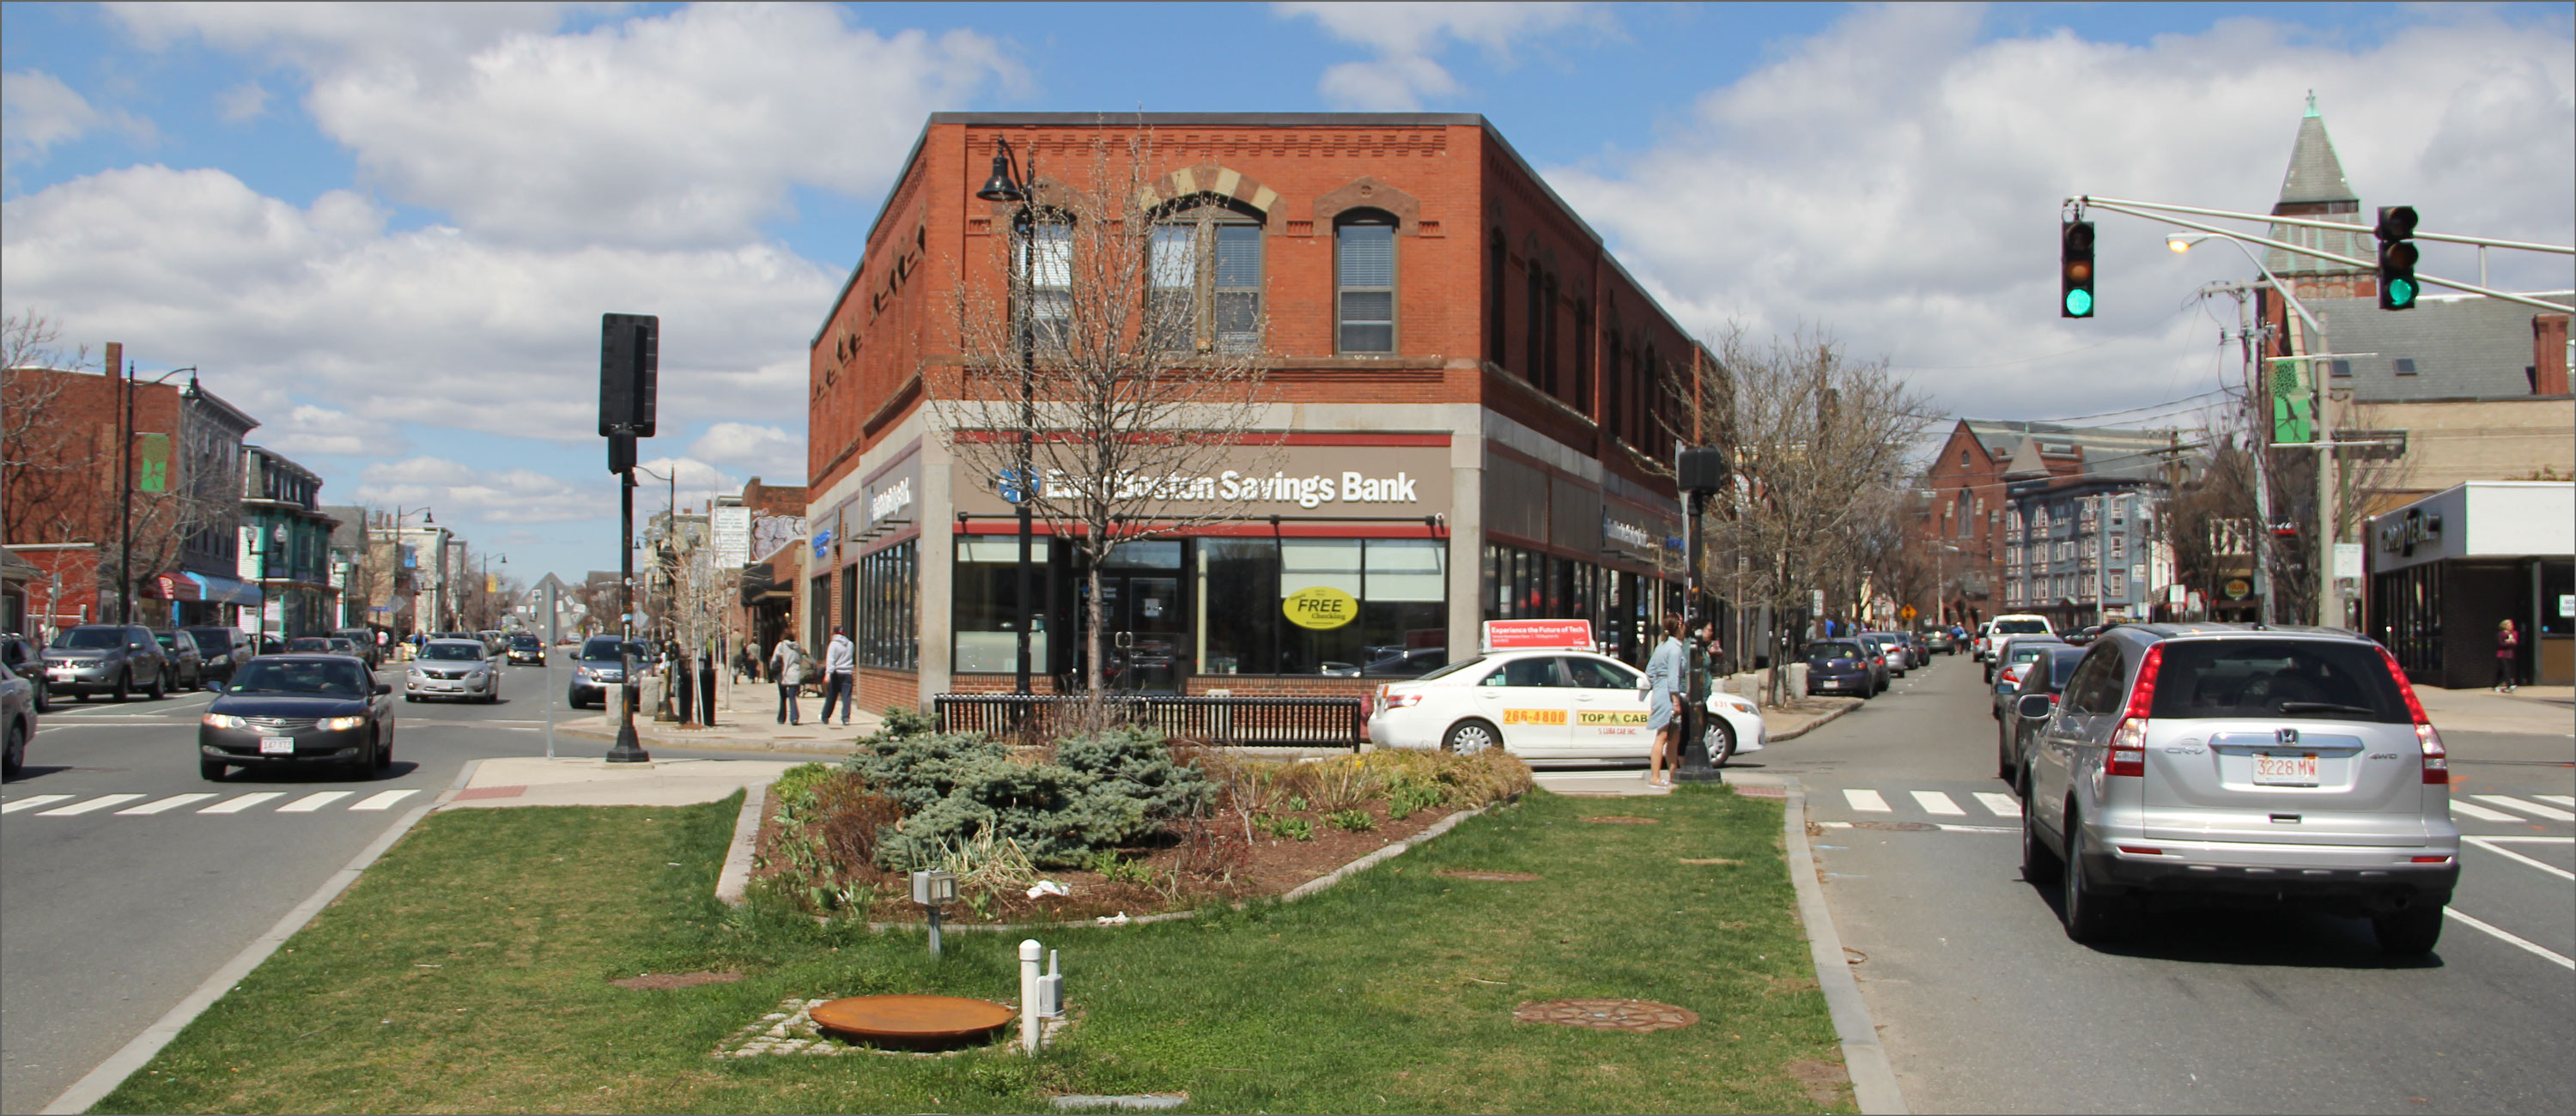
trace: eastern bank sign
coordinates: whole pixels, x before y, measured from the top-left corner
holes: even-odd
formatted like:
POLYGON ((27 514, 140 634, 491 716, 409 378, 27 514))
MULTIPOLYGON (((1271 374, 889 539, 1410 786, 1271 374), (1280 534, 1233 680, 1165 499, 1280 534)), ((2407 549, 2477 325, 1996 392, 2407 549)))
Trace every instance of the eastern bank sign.
MULTIPOLYGON (((1204 514, 1207 505, 1239 505, 1244 516, 1324 512, 1360 515, 1425 515, 1448 512, 1451 496, 1447 447, 1329 446, 1288 446, 1283 463, 1266 453, 1268 470, 1223 469, 1201 474, 1135 474, 1119 478, 1119 498, 1166 503, 1182 514, 1204 514)), ((1011 506, 999 496, 999 478, 989 477, 958 495, 959 511, 1007 511, 1011 506)), ((1067 498, 1079 497, 1084 480, 1050 472, 1043 480, 1049 494, 1067 498)))

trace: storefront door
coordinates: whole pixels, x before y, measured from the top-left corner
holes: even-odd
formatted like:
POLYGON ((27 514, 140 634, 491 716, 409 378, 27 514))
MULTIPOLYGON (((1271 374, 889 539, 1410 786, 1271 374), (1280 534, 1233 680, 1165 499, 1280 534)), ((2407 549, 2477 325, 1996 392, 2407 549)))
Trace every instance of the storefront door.
MULTIPOLYGON (((1189 670, 1190 633, 1179 571, 1180 543, 1123 544, 1101 571, 1103 650, 1109 690, 1122 692, 1178 693, 1189 670)), ((1074 619, 1077 637, 1075 656, 1077 686, 1088 680, 1089 610, 1078 606, 1074 619)), ((1088 587, 1077 579, 1077 601, 1088 587)))

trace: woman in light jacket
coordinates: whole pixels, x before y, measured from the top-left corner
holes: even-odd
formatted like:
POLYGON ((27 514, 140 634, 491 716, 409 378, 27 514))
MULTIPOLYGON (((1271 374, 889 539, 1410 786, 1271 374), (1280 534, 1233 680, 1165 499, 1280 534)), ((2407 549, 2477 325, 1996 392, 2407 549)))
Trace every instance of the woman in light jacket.
POLYGON ((801 723, 801 712, 798 702, 798 693, 806 676, 808 660, 801 647, 790 636, 782 635, 771 655, 779 696, 778 722, 792 725, 801 723))
POLYGON ((1678 757, 1678 740, 1682 724, 1679 714, 1679 700, 1687 671, 1687 650, 1682 637, 1684 622, 1679 614, 1667 614, 1661 623, 1666 639, 1652 653, 1646 669, 1644 683, 1649 710, 1648 727, 1654 738, 1650 754, 1649 786, 1664 787, 1671 785, 1668 769, 1678 757))

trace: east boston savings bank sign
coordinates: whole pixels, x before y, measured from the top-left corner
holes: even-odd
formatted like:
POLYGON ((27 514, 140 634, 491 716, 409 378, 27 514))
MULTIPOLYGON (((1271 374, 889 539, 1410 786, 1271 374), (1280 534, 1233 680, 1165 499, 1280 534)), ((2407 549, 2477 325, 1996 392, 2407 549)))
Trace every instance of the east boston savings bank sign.
MULTIPOLYGON (((1119 479, 1121 497, 1146 501, 1136 514, 1153 516, 1152 503, 1166 504, 1175 515, 1204 515, 1211 503, 1237 509, 1242 518, 1255 519, 1271 515, 1397 517, 1447 513, 1451 500, 1446 446, 1295 446, 1286 447, 1286 463, 1260 473, 1228 469, 1202 475, 1130 475, 1119 479)), ((998 493, 999 478, 990 478, 959 496, 959 511, 994 513, 1011 510, 998 493)), ((1051 494, 1078 495, 1087 479, 1050 473, 1044 480, 1051 494)))

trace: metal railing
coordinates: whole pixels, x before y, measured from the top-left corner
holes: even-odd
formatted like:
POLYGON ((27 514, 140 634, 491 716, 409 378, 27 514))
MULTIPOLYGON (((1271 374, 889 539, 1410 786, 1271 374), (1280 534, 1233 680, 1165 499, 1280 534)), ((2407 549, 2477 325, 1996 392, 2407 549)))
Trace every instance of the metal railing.
MULTIPOLYGON (((1354 697, 1268 697, 1117 694, 1104 699, 1111 718, 1160 728, 1172 738, 1223 746, 1357 748, 1366 736, 1361 700, 1354 697)), ((1037 740, 1050 738, 1073 726, 1087 699, 1082 695, 940 694, 932 699, 939 732, 969 731, 1037 740)))

